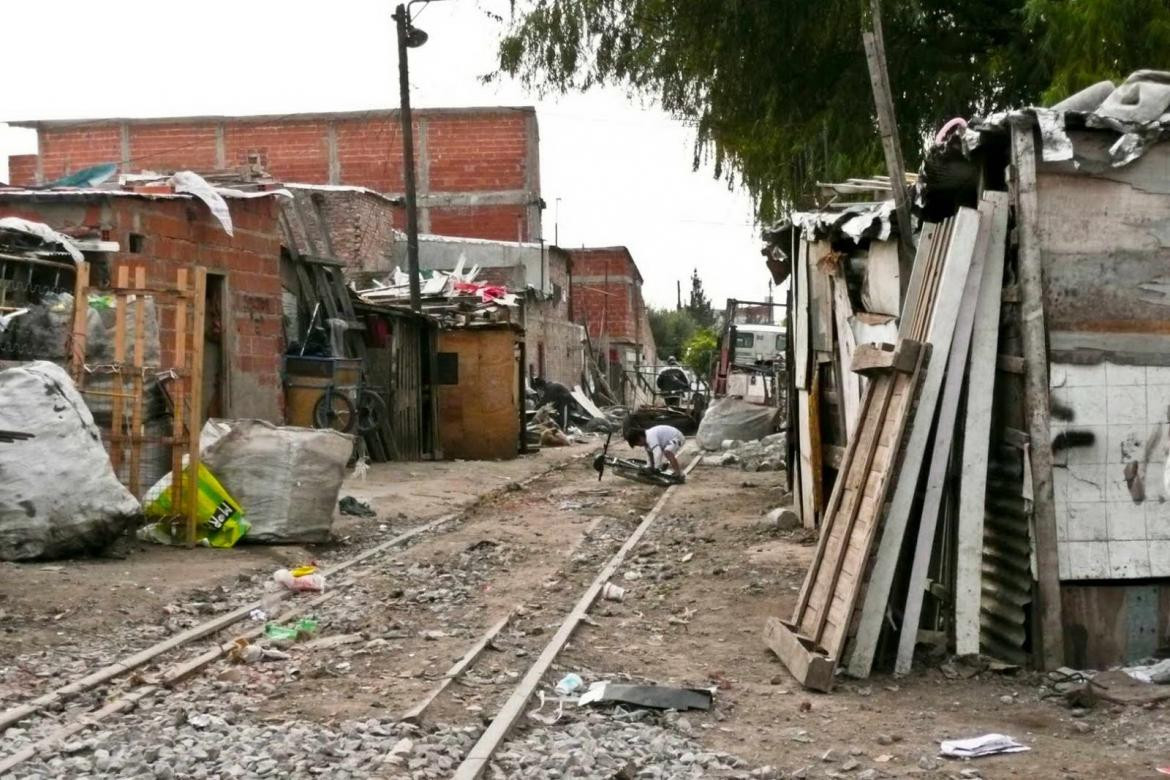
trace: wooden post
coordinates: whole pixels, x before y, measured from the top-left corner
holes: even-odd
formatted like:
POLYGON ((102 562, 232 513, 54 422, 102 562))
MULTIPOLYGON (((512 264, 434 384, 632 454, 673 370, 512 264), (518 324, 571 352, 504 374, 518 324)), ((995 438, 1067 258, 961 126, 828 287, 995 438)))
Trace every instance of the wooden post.
MULTIPOLYGON (((172 415, 171 484, 171 510, 175 518, 184 516, 185 500, 183 461, 185 439, 185 395, 184 388, 189 379, 186 370, 181 370, 178 379, 171 384, 172 415)), ((180 370, 184 367, 183 357, 186 353, 187 316, 190 303, 187 268, 177 270, 176 280, 174 363, 180 370)), ((195 528, 187 525, 184 536, 189 545, 194 543, 195 528)))
POLYGON ((83 386, 87 341, 88 293, 89 287, 90 267, 88 261, 77 264, 74 288, 74 313, 71 346, 71 369, 74 381, 80 391, 83 386))
POLYGON ((863 39, 874 98, 881 139, 894 200, 899 234, 899 253, 904 262, 910 262, 913 256, 913 245, 909 203, 906 191, 905 168, 899 141, 896 119, 885 54, 881 17, 880 0, 870 0, 870 19, 873 31, 863 31, 863 39))
POLYGON ((128 483, 129 491, 137 498, 141 499, 141 458, 143 414, 143 376, 145 361, 146 302, 144 292, 146 287, 145 266, 136 266, 134 285, 136 289, 134 304, 135 319, 133 374, 132 379, 131 415, 132 419, 129 439, 130 459, 130 473, 128 483))
POLYGON ((188 438, 189 458, 189 492, 186 505, 187 519, 188 543, 194 544, 197 520, 198 476, 200 460, 200 434, 203 422, 202 416, 203 361, 206 289, 206 268, 196 267, 194 271, 194 281, 190 309, 192 313, 191 346, 186 354, 189 382, 188 438))
POLYGON ((119 266, 116 277, 115 314, 114 372, 112 376, 112 418, 110 438, 111 461, 118 477, 122 481, 123 452, 122 448, 124 415, 124 366, 126 355, 125 345, 127 308, 128 304, 126 290, 129 286, 129 267, 123 264, 119 266))
POLYGON ((1037 573, 1039 584, 1039 609, 1040 637, 1038 658, 1041 669, 1054 669, 1063 665, 1064 655, 1050 425, 1049 379, 1036 184, 1036 156, 1032 124, 1012 126, 1012 164, 1015 187, 1022 339, 1025 362, 1025 402, 1031 446, 1030 450, 1037 573))

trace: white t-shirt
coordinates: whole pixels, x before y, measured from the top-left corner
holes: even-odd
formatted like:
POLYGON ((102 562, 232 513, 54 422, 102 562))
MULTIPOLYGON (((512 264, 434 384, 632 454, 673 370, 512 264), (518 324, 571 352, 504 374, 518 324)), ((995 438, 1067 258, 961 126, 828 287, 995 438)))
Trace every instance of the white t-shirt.
POLYGON ((650 453, 655 466, 660 465, 665 459, 662 453, 667 452, 676 453, 680 451, 685 442, 685 436, 677 429, 668 425, 659 425, 648 429, 645 434, 646 438, 646 448, 650 453))

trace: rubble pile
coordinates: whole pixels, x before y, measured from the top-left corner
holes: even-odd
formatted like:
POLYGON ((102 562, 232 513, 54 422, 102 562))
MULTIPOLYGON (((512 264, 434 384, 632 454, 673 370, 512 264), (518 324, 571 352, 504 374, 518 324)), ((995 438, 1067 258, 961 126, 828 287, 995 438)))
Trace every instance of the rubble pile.
POLYGON ((712 459, 718 466, 736 466, 742 470, 755 472, 764 471, 778 471, 786 468, 787 446, 785 433, 775 433, 754 441, 724 440, 721 444, 722 453, 712 459))

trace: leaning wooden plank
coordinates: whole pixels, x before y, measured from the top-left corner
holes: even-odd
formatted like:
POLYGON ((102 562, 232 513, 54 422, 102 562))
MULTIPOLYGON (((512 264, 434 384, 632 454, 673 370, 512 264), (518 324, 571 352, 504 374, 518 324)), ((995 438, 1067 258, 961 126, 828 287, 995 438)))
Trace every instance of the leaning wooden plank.
POLYGON ((415 722, 437 697, 477 659, 499 633, 511 620, 513 612, 509 612, 505 617, 490 627, 486 633, 444 674, 440 683, 434 688, 419 702, 399 718, 404 722, 415 722))
POLYGON ((839 350, 839 382, 847 440, 855 435, 858 425, 858 415, 861 403, 861 378, 850 370, 856 345, 850 319, 854 315, 845 282, 841 276, 831 279, 833 296, 833 310, 837 331, 837 343, 839 350))
POLYGON ((910 416, 904 456, 886 519, 873 568, 866 586, 861 615, 848 670, 855 677, 865 678, 870 673, 903 540, 915 496, 956 322, 958 308, 965 286, 979 227, 978 211, 961 207, 954 220, 954 226, 938 286, 938 293, 931 307, 933 316, 927 339, 931 347, 931 358, 926 368, 917 406, 910 416))
POLYGON ((835 664, 834 659, 827 657, 816 649, 812 641, 799 635, 794 626, 772 616, 766 622, 764 638, 765 645, 777 655, 794 678, 805 688, 827 693, 832 687, 835 664))
POLYGON ((989 192, 984 194, 984 202, 993 205, 991 231, 985 258, 971 344, 960 476, 955 597, 955 652, 959 655, 977 654, 980 650, 980 620, 985 502, 993 404, 996 373, 993 369, 998 349, 1000 315, 1008 209, 1007 193, 989 192))
POLYGON ((845 572, 828 605, 828 627, 820 636, 821 645, 828 656, 841 658, 866 570, 881 522, 881 513, 894 480, 896 462, 930 350, 928 344, 917 353, 919 362, 913 374, 893 374, 894 390, 889 413, 883 421, 880 435, 878 456, 861 493, 864 500, 859 515, 861 519, 851 534, 844 552, 843 568, 845 572))
POLYGON ((980 218, 978 236, 959 309, 946 370, 945 381, 939 406, 931 457, 928 462, 926 483, 915 549, 903 615, 894 673, 905 674, 910 670, 920 622, 928 571, 931 560, 954 439, 955 428, 965 377, 971 333, 982 282, 985 257, 991 251, 997 206, 993 203, 984 202, 979 208, 980 218))
POLYGON ((810 408, 811 396, 809 390, 799 389, 796 398, 797 407, 799 466, 802 524, 805 528, 815 529, 817 525, 816 500, 817 493, 813 486, 814 472, 812 458, 812 438, 810 408))
MULTIPOLYGON (((641 523, 595 578, 513 692, 452 776, 456 780, 475 780, 484 772, 497 746, 504 740, 546 672, 565 645, 578 624, 585 615, 604 585, 615 573, 655 520, 678 486, 670 486, 663 494, 641 523)), ((686 468, 684 473, 689 473, 703 458, 697 454, 686 468)))
POLYGON ((1016 217, 1019 245, 1018 257, 1023 351, 1026 362, 1025 385, 1026 415, 1029 425, 1036 563, 1039 586, 1039 620, 1040 626, 1039 657, 1042 669, 1055 669, 1063 664, 1064 656, 1050 426, 1049 384, 1036 182, 1036 157, 1032 125, 1012 127, 1012 160, 1015 179, 1016 217))

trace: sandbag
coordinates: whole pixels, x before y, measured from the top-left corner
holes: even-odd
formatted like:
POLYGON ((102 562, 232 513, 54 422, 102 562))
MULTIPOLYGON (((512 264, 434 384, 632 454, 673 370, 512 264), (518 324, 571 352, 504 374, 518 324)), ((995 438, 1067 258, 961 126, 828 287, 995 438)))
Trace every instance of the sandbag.
POLYGON ((711 451, 720 450, 723 440, 754 441, 772 433, 775 429, 775 425, 779 410, 775 408, 749 403, 738 398, 726 397, 718 400, 708 408, 699 426, 696 438, 703 449, 711 451))
POLYGON ((135 523, 141 512, 138 502, 116 477, 92 416, 66 371, 51 362, 38 361, 0 372, 0 429, 32 434, 34 438, 0 445, 0 560, 46 559, 100 551, 135 523))
POLYGON ((277 426, 260 420, 209 420, 201 433, 201 460, 242 508, 250 527, 240 543, 318 543, 328 541, 346 465, 353 451, 354 437, 329 430, 277 426))

